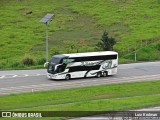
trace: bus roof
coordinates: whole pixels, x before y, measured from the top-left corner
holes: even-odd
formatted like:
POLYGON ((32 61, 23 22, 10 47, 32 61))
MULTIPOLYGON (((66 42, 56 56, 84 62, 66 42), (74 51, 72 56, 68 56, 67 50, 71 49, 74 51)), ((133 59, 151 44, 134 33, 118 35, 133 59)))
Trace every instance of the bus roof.
POLYGON ((92 52, 78 53, 67 54, 63 54, 61 55, 72 57, 79 57, 92 56, 97 56, 110 55, 116 55, 114 54, 118 55, 118 53, 113 51, 102 51, 98 52, 92 52))

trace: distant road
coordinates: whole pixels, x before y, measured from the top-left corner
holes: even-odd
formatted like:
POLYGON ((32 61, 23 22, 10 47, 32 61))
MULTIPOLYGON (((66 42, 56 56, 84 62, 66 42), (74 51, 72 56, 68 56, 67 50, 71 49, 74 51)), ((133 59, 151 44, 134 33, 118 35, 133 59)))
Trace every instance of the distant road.
MULTIPOLYGON (((97 115, 88 117, 83 117, 68 119, 71 120, 112 120, 110 119, 106 119, 108 118, 104 115, 97 115)), ((144 113, 148 111, 148 112, 152 112, 151 111, 159 113, 160 109, 160 106, 155 107, 143 108, 142 109, 132 110, 133 111, 143 111, 144 113)), ((112 119, 115 120, 125 120, 121 117, 116 117, 118 118, 112 119)), ((149 120, 160 120, 159 118, 157 119, 146 119, 149 120)), ((132 119, 135 120, 139 120, 137 119, 132 119)), ((142 120, 144 120, 143 118, 142 120)))
POLYGON ((77 79, 73 79, 68 81, 62 80, 60 81, 48 80, 46 76, 46 69, 32 70, 18 70, 4 71, 0 71, 0 95, 4 95, 9 94, 27 92, 31 92, 45 90, 52 90, 70 88, 82 87, 87 86, 91 86, 107 84, 112 84, 128 82, 143 81, 156 80, 160 80, 160 62, 148 62, 144 63, 124 64, 119 65, 118 70, 118 74, 113 76, 107 77, 97 78, 77 79))

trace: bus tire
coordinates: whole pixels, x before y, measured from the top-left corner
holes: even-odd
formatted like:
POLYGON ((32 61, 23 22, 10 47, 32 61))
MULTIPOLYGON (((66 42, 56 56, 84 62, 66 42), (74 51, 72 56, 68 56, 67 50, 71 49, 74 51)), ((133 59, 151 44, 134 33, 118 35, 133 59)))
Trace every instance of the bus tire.
POLYGON ((102 77, 101 76, 101 72, 98 72, 96 76, 98 78, 102 77))
POLYGON ((68 73, 65 78, 65 80, 69 80, 70 79, 70 75, 68 73))

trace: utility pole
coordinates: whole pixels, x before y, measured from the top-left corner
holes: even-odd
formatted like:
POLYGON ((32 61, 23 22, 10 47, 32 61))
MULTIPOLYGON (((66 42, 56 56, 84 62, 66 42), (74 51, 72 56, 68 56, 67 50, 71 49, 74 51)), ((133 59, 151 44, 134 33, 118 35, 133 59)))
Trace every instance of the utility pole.
POLYGON ((53 19, 51 19, 54 15, 55 14, 51 14, 49 13, 45 15, 40 21, 41 22, 45 24, 46 24, 46 64, 48 61, 48 28, 49 22, 53 19))
POLYGON ((46 62, 48 62, 48 22, 50 21, 46 22, 46 62))
POLYGON ((135 63, 137 60, 136 49, 136 41, 135 44, 135 63))

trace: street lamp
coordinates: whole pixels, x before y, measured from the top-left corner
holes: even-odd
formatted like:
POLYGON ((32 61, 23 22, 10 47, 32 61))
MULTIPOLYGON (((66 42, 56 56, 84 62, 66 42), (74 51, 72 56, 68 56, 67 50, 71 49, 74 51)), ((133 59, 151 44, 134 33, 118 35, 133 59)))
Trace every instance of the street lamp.
POLYGON ((49 23, 52 19, 50 18, 54 17, 54 14, 51 14, 49 13, 45 15, 40 21, 41 22, 45 24, 46 24, 46 64, 48 61, 48 27, 49 23))

